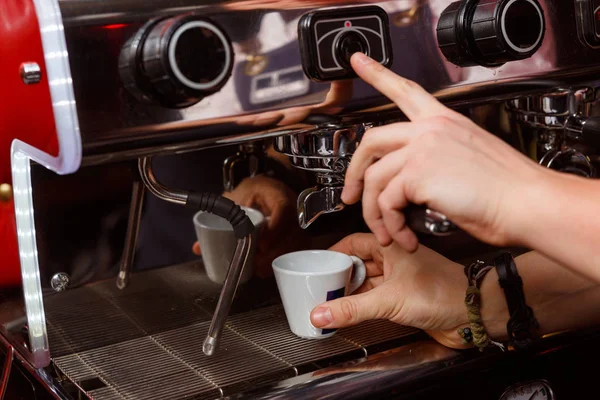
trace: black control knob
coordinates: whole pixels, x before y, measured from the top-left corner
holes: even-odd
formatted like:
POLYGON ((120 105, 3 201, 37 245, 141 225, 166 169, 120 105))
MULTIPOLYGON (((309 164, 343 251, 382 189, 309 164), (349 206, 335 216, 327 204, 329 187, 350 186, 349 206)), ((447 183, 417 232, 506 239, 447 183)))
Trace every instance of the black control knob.
POLYGON ((216 24, 205 18, 187 15, 152 21, 148 23, 124 45, 120 58, 120 72, 125 87, 141 100, 150 101, 172 108, 181 108, 191 106, 203 98, 220 90, 226 83, 232 72, 234 55, 229 38, 216 24))
POLYGON ((351 30, 342 33, 337 39, 335 44, 336 52, 336 59, 343 68, 351 69, 350 59, 354 53, 360 52, 369 55, 369 44, 364 34, 363 34, 358 31, 351 30))
POLYGON ((438 22, 437 31, 438 44, 443 54, 450 62, 463 67, 478 65, 490 67, 497 67, 507 62, 525 59, 531 57, 539 48, 543 41, 545 29, 545 23, 543 11, 536 0, 463 0, 451 4, 442 13, 438 22))

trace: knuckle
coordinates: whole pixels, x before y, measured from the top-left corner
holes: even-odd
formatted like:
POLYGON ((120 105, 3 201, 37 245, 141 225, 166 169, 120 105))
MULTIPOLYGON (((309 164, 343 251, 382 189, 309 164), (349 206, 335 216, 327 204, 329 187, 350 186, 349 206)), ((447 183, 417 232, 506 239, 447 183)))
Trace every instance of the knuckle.
POLYGON ((436 117, 437 122, 441 124, 441 126, 447 129, 448 126, 453 125, 454 125, 454 119, 447 115, 440 115, 436 117))
POLYGON ((405 170, 409 173, 413 173, 419 171, 424 167, 431 161, 427 153, 423 151, 419 152, 412 153, 408 159, 406 163, 405 170))
POLYGON ((364 148, 370 148, 376 135, 377 129, 378 128, 374 128, 367 130, 363 133, 360 143, 359 149, 364 148))
POLYGON ((372 70, 377 73, 383 72, 386 68, 385 66, 377 62, 378 63, 373 63, 372 70))
POLYGON ((378 197, 377 202, 378 205, 381 210, 388 210, 392 209, 391 200, 388 195, 384 192, 378 197))
POLYGON ((358 234, 353 234, 348 236, 343 240, 347 241, 350 249, 354 249, 356 248, 357 240, 358 239, 356 235, 358 234))
POLYGON ((471 143, 475 140, 476 132, 474 129, 464 129, 460 131, 462 139, 463 140, 467 143, 471 143))
POLYGON ((367 181, 372 182, 376 180, 378 175, 377 169, 373 166, 371 166, 366 169, 364 177, 365 177, 365 181, 367 181))
POLYGON ((426 132, 425 134, 421 136, 418 143, 422 149, 415 154, 420 154, 424 151, 435 147, 439 144, 440 138, 439 139, 440 134, 436 131, 431 130, 426 132))
POLYGON ((430 148, 438 146, 446 139, 448 133, 452 131, 451 122, 445 117, 434 117, 423 122, 423 131, 419 138, 418 144, 419 143, 426 148, 430 148))
POLYGON ((454 122, 452 119, 445 115, 441 115, 430 118, 427 122, 428 124, 429 131, 437 133, 443 133, 449 131, 454 122))
POLYGON ((422 89, 422 88, 419 84, 412 80, 404 78, 402 78, 401 81, 402 85, 407 89, 409 90, 422 89))
POLYGON ((432 201, 426 189, 424 189, 422 185, 422 181, 418 179, 414 179, 406 182, 404 189, 405 194, 407 198, 414 202, 418 204, 428 204, 432 201))
POLYGON ((341 299, 340 309, 343 317, 345 321, 349 323, 353 323, 357 321, 358 317, 358 306, 355 301, 348 299, 341 299))
POLYGON ((400 76, 396 76, 396 87, 398 90, 405 91, 410 91, 420 87, 417 83, 409 79, 400 76))

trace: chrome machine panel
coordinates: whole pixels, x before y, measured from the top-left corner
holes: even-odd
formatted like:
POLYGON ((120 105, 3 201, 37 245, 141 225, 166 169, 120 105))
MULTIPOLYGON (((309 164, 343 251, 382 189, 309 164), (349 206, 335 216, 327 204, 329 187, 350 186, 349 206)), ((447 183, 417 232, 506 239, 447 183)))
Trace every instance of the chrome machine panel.
MULTIPOLYGON (((338 7, 342 19, 345 6, 356 6, 366 2, 340 1, 214 1, 184 0, 176 3, 166 0, 143 2, 112 0, 93 2, 78 0, 61 0, 60 4, 64 22, 83 143, 84 163, 97 163, 160 152, 173 152, 251 138, 254 134, 279 134, 345 118, 357 118, 369 123, 383 118, 380 113, 389 102, 358 79, 319 83, 311 81, 303 74, 297 23, 304 14, 322 7, 338 7), (207 96, 195 104, 178 109, 144 103, 125 89, 120 75, 118 58, 127 42, 151 19, 182 16, 190 13, 211 19, 231 41, 233 56, 232 75, 220 90, 207 96)), ((578 1, 541 1, 546 27, 541 48, 530 58, 493 67, 477 66, 461 68, 447 61, 437 45, 436 30, 440 15, 452 2, 448 0, 395 0, 368 4, 381 6, 389 15, 393 60, 392 70, 419 83, 444 101, 457 103, 514 97, 516 93, 558 86, 572 79, 593 78, 600 62, 600 52, 589 45, 578 30, 577 13, 578 1)), ((197 46, 188 53, 203 53, 197 46)), ((192 66, 198 59, 184 61, 192 66)))
MULTIPOLYGON (((536 118, 548 117, 549 90, 564 90, 566 100, 581 92, 578 85, 595 87, 600 65, 599 35, 591 0, 523 0, 530 18, 500 28, 504 33, 513 28, 527 39, 521 47, 508 40, 479 41, 477 52, 453 41, 453 16, 483 0, 396 0, 392 1, 288 0, 257 1, 171 0, 57 0, 61 11, 51 15, 58 20, 40 30, 45 36, 64 31, 67 49, 47 50, 46 58, 65 59, 68 54, 71 76, 59 75, 48 84, 56 89, 66 87, 60 106, 76 107, 77 113, 54 112, 68 119, 73 163, 52 170, 67 174, 78 169, 82 148, 84 166, 190 151, 203 148, 278 136, 275 148, 295 159, 294 166, 318 172, 322 168, 318 191, 304 192, 300 222, 306 226, 321 213, 339 210, 338 195, 346 164, 330 164, 332 155, 345 162, 367 128, 402 117, 396 107, 359 79, 326 80, 322 74, 307 78, 311 60, 299 32, 304 17, 328 8, 328 22, 342 22, 346 28, 352 28, 355 7, 366 5, 379 7, 386 13, 390 39, 383 42, 383 63, 391 63, 392 71, 417 82, 452 107, 508 100, 521 125, 529 127, 538 100, 545 105, 536 118), (314 193, 333 194, 324 205, 314 193), (334 148, 343 152, 322 154, 334 148), (75 99, 69 98, 71 82, 75 99), (313 159, 315 148, 321 159, 313 159)), ((13 160, 12 170, 21 176, 22 187, 14 192, 22 198, 20 233, 29 240, 20 244, 21 270, 28 283, 23 297, 19 288, 15 293, 3 292, 2 318, 9 321, 10 342, 36 367, 47 367, 50 359, 40 283, 33 209, 30 158, 23 157, 13 160), (28 299, 29 315, 24 314, 23 299, 28 299)), ((119 291, 127 285, 127 267, 132 261, 144 189, 138 181, 134 189, 125 260, 120 276, 119 291)), ((370 48, 357 36, 344 36, 352 50, 370 48)), ((51 288, 58 293, 66 285, 64 276, 56 275, 51 288)), ((116 300, 100 291, 98 304, 116 305, 116 300)), ((586 136, 582 126, 569 126, 574 136, 586 136)), ((67 316, 97 317, 79 310, 67 316)), ((437 362, 454 357, 455 353, 447 350, 437 362)), ((483 40, 488 28, 482 25, 476 36, 483 40)), ((478 23, 485 21, 485 10, 473 18, 478 23)), ((338 52, 342 36, 331 45, 338 52)), ((46 303, 59 299, 73 300, 56 295, 46 303)), ((492 10, 500 1, 489 0, 492 10)), ((61 312, 49 317, 60 321, 61 312)), ((516 0, 502 0, 503 4, 513 4, 516 0)), ((583 103, 596 98, 593 92, 583 103)), ((70 319, 65 326, 77 327, 70 319)), ((209 315, 215 308, 202 309, 209 315)), ((50 7, 56 3, 38 1, 50 7)), ((192 307, 191 316, 200 314, 192 307)), ((565 149, 556 146, 557 155, 565 149)), ((93 331, 94 338, 104 338, 93 331)))

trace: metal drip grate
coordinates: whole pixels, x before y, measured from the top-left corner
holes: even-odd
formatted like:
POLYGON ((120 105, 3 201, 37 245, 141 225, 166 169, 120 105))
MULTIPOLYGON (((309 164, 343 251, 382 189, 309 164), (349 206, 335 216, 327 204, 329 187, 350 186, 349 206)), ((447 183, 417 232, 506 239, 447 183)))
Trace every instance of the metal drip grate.
POLYGON ((51 345, 57 342, 57 348, 52 348, 53 354, 63 354, 83 351, 89 349, 125 341, 133 338, 145 336, 145 332, 138 327, 132 320, 117 307, 108 300, 85 288, 46 297, 45 301, 46 317, 48 321, 49 335, 51 345), (61 341, 55 340, 59 336, 61 341))
POLYGON ((103 387, 105 388, 102 388, 90 391, 87 392, 88 396, 89 396, 93 399, 112 400, 122 400, 123 398, 122 396, 117 393, 114 389, 107 387, 103 387))
POLYGON ((72 355, 61 357, 54 359, 55 365, 61 369, 70 379, 83 386, 86 380, 98 378, 106 386, 89 392, 90 396, 97 399, 180 399, 203 393, 210 394, 214 397, 220 395, 217 387, 188 365, 159 344, 151 337, 144 337, 72 355))
POLYGON ((98 283, 47 297, 46 302, 50 347, 55 365, 70 379, 84 389, 91 398, 100 400, 177 399, 209 399, 235 394, 242 390, 277 381, 343 361, 363 357, 370 351, 380 351, 379 345, 406 341, 419 331, 384 321, 373 321, 340 331, 332 337, 324 340, 303 340, 291 333, 281 304, 264 307, 271 302, 264 288, 258 288, 263 292, 257 295, 252 287, 241 290, 236 301, 241 312, 229 318, 218 353, 212 357, 205 356, 201 350, 216 298, 198 277, 197 267, 188 265, 144 273, 144 279, 138 278, 124 292, 114 288, 114 281, 98 283), (245 300, 258 298, 258 305, 245 300))
POLYGON ((208 379, 221 387, 250 379, 255 379, 274 372, 291 369, 291 365, 284 362, 228 329, 223 332, 220 348, 216 356, 208 357, 202 353, 200 347, 208 331, 209 323, 204 323, 161 334, 156 336, 156 340, 193 368, 199 371, 208 379))
POLYGON ((222 344, 216 356, 208 357, 201 352, 201 343, 208 329, 208 322, 198 324, 74 354, 55 358, 54 363, 75 383, 98 378, 107 386, 88 392, 94 399, 183 399, 191 396, 198 397, 214 398, 233 393, 242 388, 294 376, 297 372, 296 367, 328 359, 332 362, 340 357, 346 358, 351 354, 355 359, 364 356, 368 351, 365 346, 391 341, 417 333, 415 329, 403 327, 384 321, 372 321, 353 328, 343 329, 331 338, 323 340, 306 340, 298 338, 290 332, 281 305, 233 316, 223 335, 222 344))
MULTIPOLYGON (((234 316, 230 318, 229 327, 244 337, 260 346, 290 364, 296 366, 324 359, 348 352, 362 350, 359 346, 349 341, 344 339, 342 335, 337 334, 326 340, 308 340, 300 338, 291 333, 282 307, 278 306, 262 310, 258 312, 234 316)), ((364 356, 363 352, 358 352, 357 357, 364 356)))
POLYGON ((219 288, 207 287, 206 280, 202 281, 196 263, 145 272, 135 277, 125 291, 117 289, 114 280, 103 281, 94 284, 47 296, 44 300, 52 355, 59 356, 80 352, 113 344, 210 320, 212 316, 212 310, 202 306, 202 302, 212 305, 219 288))

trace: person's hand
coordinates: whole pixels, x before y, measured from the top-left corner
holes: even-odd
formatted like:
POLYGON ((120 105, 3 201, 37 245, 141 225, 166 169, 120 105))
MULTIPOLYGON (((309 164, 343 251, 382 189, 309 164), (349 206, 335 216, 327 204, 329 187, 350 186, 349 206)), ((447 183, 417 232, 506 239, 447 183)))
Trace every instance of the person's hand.
POLYGON ((332 247, 332 250, 359 257, 364 260, 367 268, 367 281, 352 295, 328 302, 316 307, 311 314, 311 323, 317 328, 340 328, 354 325, 366 320, 379 319, 387 319, 396 323, 423 329, 441 344, 455 348, 463 348, 457 329, 468 325, 467 311, 464 301, 467 283, 462 266, 421 245, 416 253, 409 254, 396 244, 385 248, 380 245, 372 234, 359 233, 347 237, 332 247))
MULTIPOLYGON (((222 195, 229 198, 238 205, 257 209, 263 213, 267 219, 264 227, 260 234, 257 252, 254 259, 255 272, 257 276, 264 278, 272 274, 271 262, 278 256, 302 248, 306 238, 297 221, 296 196, 292 190, 282 182, 275 179, 263 176, 257 176, 243 180, 232 192, 227 192, 222 195)), ((200 245, 197 241, 193 247, 193 253, 201 255, 200 245)))
MULTIPOLYGON (((414 253, 407 253, 396 244, 386 247, 381 247, 372 234, 353 234, 331 248, 365 260, 368 278, 356 294, 327 302, 316 307, 311 314, 311 323, 318 328, 340 328, 357 324, 365 320, 387 319, 397 323, 422 329, 443 345, 454 348, 464 348, 457 330, 469 326, 465 298, 467 283, 462 266, 423 246, 414 253)), ((600 320, 600 314, 595 306, 600 300, 599 284, 567 269, 562 265, 533 250, 514 259, 523 282, 523 290, 539 324, 539 334, 546 334, 597 326, 600 320)), ((481 317, 489 338, 498 341, 508 340, 506 328, 510 315, 503 290, 498 283, 498 276, 494 268, 485 275, 481 284, 481 317)))
POLYGON ((494 245, 516 244, 520 242, 521 224, 527 211, 524 197, 535 198, 535 187, 531 184, 544 178, 545 170, 498 138, 490 134, 465 117, 444 106, 417 84, 395 74, 361 53, 355 53, 351 60, 353 68, 360 77, 394 102, 410 120, 372 129, 367 132, 352 159, 346 175, 342 200, 348 204, 356 203, 362 197, 364 219, 381 244, 388 245, 394 241, 408 251, 416 251, 418 244, 416 236, 406 225, 402 210, 410 203, 426 206, 444 214, 459 227, 481 240, 494 245))

